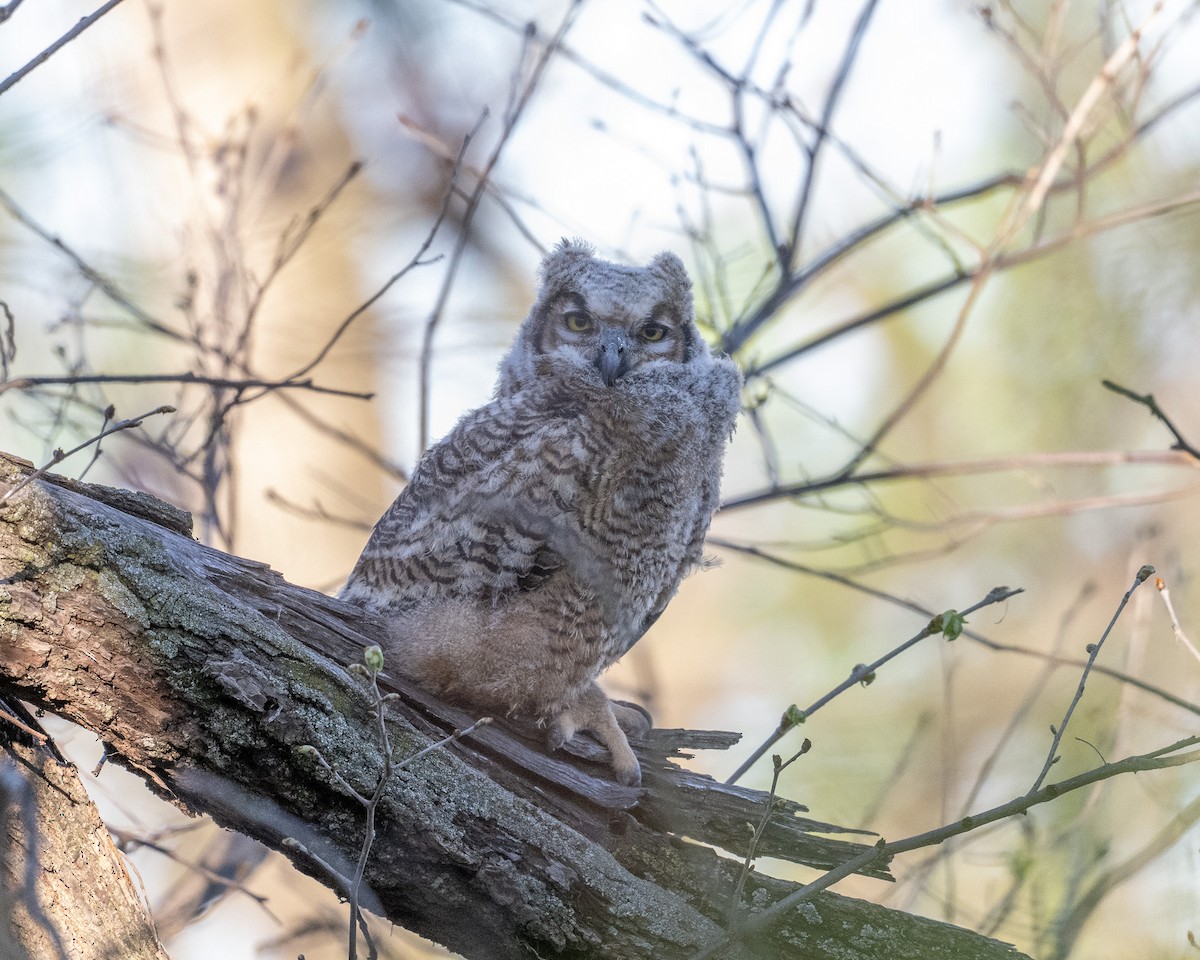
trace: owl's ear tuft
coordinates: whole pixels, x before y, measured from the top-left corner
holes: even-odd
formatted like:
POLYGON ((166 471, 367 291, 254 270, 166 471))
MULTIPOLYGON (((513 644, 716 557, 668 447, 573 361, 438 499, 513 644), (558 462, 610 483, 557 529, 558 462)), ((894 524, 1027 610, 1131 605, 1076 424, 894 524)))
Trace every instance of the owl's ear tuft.
POLYGON ((694 311, 691 279, 678 255, 668 251, 660 253, 650 262, 649 269, 669 287, 669 297, 681 312, 684 320, 683 335, 685 344, 684 357, 685 363, 708 351, 694 323, 694 311))
POLYGON ((594 258, 594 248, 585 241, 577 238, 569 239, 563 238, 543 260, 539 272, 543 288, 552 288, 569 281, 578 273, 580 267, 594 258))
POLYGON ((678 287, 681 293, 690 293, 692 284, 691 280, 683 263, 677 255, 672 252, 666 251, 659 254, 651 261, 650 269, 665 281, 678 287))

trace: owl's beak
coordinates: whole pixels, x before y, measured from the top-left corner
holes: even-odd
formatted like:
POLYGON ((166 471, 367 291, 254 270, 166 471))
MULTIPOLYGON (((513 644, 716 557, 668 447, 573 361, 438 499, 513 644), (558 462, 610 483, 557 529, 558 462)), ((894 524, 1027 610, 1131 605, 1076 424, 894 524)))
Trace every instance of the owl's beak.
POLYGON ((601 331, 599 351, 595 363, 607 386, 612 386, 628 369, 627 354, 628 340, 624 332, 617 328, 606 328, 601 331))

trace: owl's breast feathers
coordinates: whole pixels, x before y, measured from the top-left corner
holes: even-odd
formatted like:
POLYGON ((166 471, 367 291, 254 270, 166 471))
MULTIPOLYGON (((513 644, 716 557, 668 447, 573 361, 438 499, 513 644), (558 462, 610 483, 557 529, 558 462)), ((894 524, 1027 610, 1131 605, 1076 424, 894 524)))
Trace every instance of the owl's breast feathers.
POLYGON ((702 559, 702 542, 717 501, 723 452, 739 408, 740 377, 732 361, 704 356, 688 363, 648 363, 607 387, 596 372, 573 363, 539 362, 538 377, 463 417, 450 434, 428 451, 408 485, 377 525, 341 596, 384 613, 398 613, 444 597, 474 601, 498 610, 533 591, 543 591, 572 622, 564 625, 589 646, 601 645, 606 663, 623 653, 659 615, 689 569, 702 559))

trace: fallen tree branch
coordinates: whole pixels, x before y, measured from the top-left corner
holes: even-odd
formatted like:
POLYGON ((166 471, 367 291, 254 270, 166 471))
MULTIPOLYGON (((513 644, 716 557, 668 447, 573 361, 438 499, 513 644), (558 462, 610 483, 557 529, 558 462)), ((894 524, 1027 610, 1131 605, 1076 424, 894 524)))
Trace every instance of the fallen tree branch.
POLYGON ((7 960, 86 960, 97 957, 119 957, 123 960, 166 960, 133 881, 97 811, 89 799, 76 769, 68 763, 20 705, 3 703, 9 721, 20 713, 23 721, 13 726, 0 721, 0 955, 7 960))
MULTIPOLYGON (((147 496, 47 477, 29 484, 0 510, 0 689, 96 731, 112 760, 138 772, 157 793, 284 852, 300 868, 329 883, 330 873, 351 876, 363 843, 364 809, 338 782, 369 796, 385 767, 365 687, 340 665, 359 661, 377 626, 337 600, 288 584, 268 567, 205 547, 188 537, 189 517, 147 496), (298 747, 315 746, 337 776, 298 747)), ((682 958, 719 939, 743 865, 712 846, 744 857, 752 839, 758 856, 784 857, 828 870, 871 849, 834 835, 853 832, 804 818, 798 804, 779 801, 770 823, 755 840, 745 824, 760 820, 765 793, 725 785, 678 767, 671 759, 699 748, 728 747, 737 735, 659 730, 637 746, 647 786, 641 791, 606 780, 602 748, 573 740, 571 761, 543 752, 537 734, 497 721, 398 770, 381 795, 361 905, 471 958, 565 957, 682 958)), ((1011 947, 959 928, 825 892, 782 919, 753 946, 733 945, 725 956, 837 956, 841 958, 1014 957, 1011 947)), ((387 733, 400 761, 477 719, 386 676, 380 684, 399 696, 388 702, 387 733)), ((745 878, 740 916, 751 918, 799 888, 755 871, 745 878)), ((32 466, 0 454, 0 484, 16 484, 32 466)), ((885 862, 874 858, 867 872, 884 877, 885 862)))

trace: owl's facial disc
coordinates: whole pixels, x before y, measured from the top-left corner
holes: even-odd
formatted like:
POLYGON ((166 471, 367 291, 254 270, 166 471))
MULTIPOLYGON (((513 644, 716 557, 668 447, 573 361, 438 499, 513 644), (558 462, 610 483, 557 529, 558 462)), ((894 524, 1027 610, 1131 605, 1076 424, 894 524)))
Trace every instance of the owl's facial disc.
POLYGON ((577 357, 593 366, 607 386, 612 387, 623 377, 647 362, 658 360, 684 361, 687 349, 685 332, 672 304, 646 295, 618 298, 600 293, 587 298, 575 290, 563 290, 547 299, 538 314, 539 321, 534 348, 538 353, 551 354, 566 348, 577 357))

